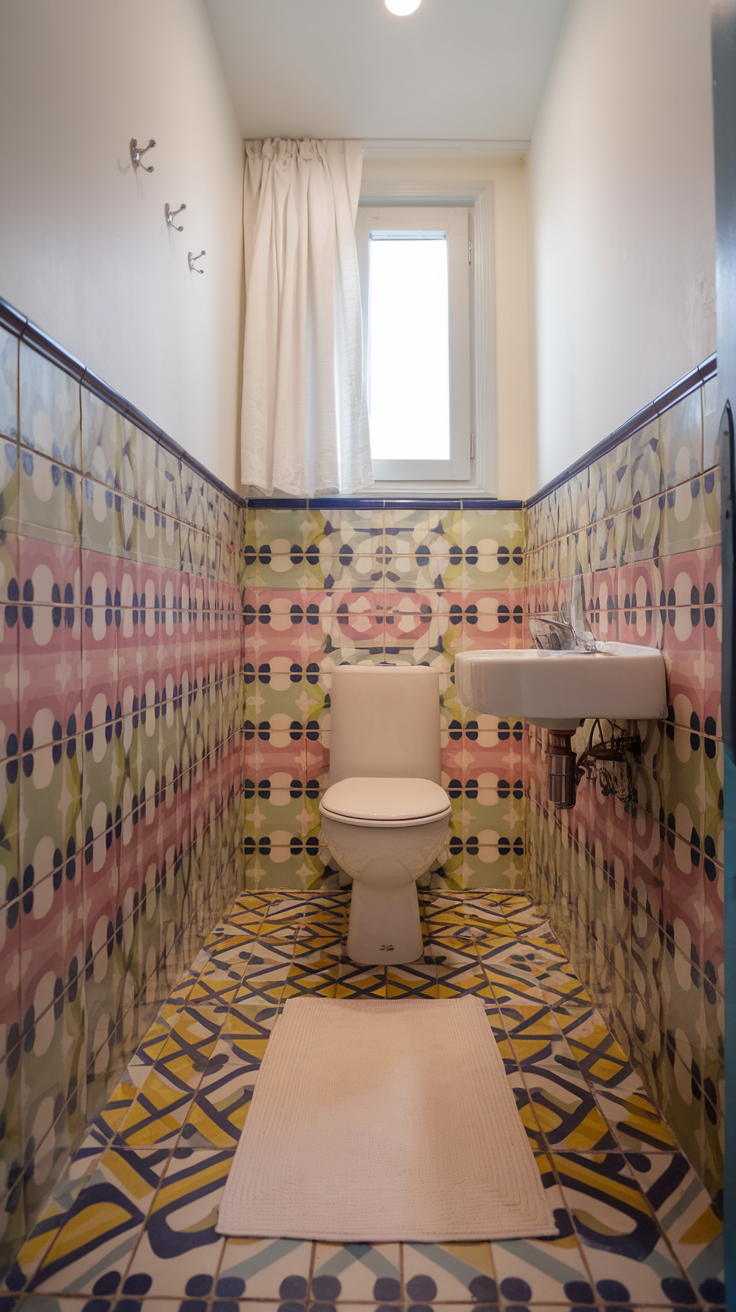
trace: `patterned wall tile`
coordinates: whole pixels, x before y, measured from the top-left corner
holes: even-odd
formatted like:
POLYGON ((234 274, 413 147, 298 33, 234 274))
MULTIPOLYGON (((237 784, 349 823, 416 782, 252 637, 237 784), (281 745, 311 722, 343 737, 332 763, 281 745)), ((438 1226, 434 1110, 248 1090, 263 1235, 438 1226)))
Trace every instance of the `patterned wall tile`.
POLYGON ((526 756, 530 798, 528 840, 529 888, 549 909, 553 924, 622 1045, 632 1051, 647 1085, 711 1193, 720 1190, 722 1118, 722 1029, 722 887, 720 880, 723 816, 720 728, 720 546, 714 445, 713 386, 692 394, 530 510, 526 578, 532 610, 569 598, 569 574, 581 572, 591 626, 596 634, 662 649, 667 667, 669 709, 667 722, 641 724, 641 758, 630 763, 634 802, 616 810, 584 781, 574 813, 578 840, 570 847, 563 841, 564 823, 550 811, 534 754, 526 756), (587 538, 591 575, 581 563, 575 527, 591 522, 587 538), (584 841, 586 860, 578 861, 579 842, 584 841), (538 588, 539 568, 548 591, 538 588))
MULTIPOLYGON (((253 859, 248 878, 252 887, 313 887, 323 879, 332 885, 336 877, 320 838, 318 801, 328 779, 331 672, 336 664, 383 661, 430 665, 443 675, 441 712, 444 774, 462 780, 498 764, 500 780, 519 780, 522 773, 521 758, 514 760, 515 734, 463 710, 454 697, 453 673, 455 653, 474 646, 505 646, 523 640, 523 514, 511 511, 428 507, 322 508, 317 503, 304 509, 253 507, 247 513, 244 550, 252 563, 246 595, 245 715, 251 736, 246 745, 246 773, 253 786, 247 805, 247 852, 253 859), (480 751, 479 764, 461 759, 464 741, 480 751)), ((460 816, 436 879, 453 887, 518 887, 523 882, 523 811, 506 806, 507 792, 481 824, 460 816)))
POLYGON ((244 634, 238 575, 244 514, 168 452, 31 348, 17 340, 1 334, 0 431, 11 440, 18 435, 16 392, 20 397, 20 444, 2 443, 0 551, 1 861, 0 911, 5 969, 0 1037, 5 1051, 0 1254, 7 1256, 37 1214, 69 1150, 101 1103, 156 1007, 220 910, 244 882, 244 853, 239 821, 243 706, 239 688, 244 634))

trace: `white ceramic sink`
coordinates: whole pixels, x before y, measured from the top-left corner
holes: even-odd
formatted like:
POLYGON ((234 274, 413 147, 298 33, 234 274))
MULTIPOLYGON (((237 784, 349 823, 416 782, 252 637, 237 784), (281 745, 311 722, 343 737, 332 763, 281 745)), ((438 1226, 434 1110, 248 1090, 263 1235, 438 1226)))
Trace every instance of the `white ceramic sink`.
POLYGON ((664 658, 657 649, 621 643, 599 643, 594 653, 531 649, 515 650, 484 650, 461 653, 455 659, 456 688, 460 701, 476 711, 510 719, 521 719, 548 729, 575 729, 582 719, 597 717, 614 720, 658 719, 668 714, 664 658))

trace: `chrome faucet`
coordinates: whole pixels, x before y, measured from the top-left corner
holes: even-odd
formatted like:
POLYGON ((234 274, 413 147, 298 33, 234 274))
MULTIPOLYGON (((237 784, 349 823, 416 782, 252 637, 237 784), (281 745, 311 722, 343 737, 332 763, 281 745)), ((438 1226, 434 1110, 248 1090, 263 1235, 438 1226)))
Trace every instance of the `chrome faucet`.
POLYGON ((596 640, 590 631, 579 632, 571 622, 560 615, 553 616, 536 615, 529 618, 529 627, 533 645, 538 649, 550 651, 565 651, 587 654, 596 653, 596 640))
POLYGON ((570 604, 563 602, 560 606, 559 613, 550 616, 538 615, 530 617, 529 626, 533 644, 536 648, 549 651, 563 651, 592 654, 598 650, 596 640, 587 623, 584 591, 581 579, 575 578, 572 583, 570 604))

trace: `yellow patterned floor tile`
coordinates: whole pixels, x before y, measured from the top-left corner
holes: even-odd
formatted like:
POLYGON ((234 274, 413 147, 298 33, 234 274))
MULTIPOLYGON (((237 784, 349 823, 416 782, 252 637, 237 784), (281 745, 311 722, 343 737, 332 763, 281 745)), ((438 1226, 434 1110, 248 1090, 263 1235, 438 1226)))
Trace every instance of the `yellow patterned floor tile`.
POLYGON ((168 1063, 174 1057, 184 1054, 188 1055, 193 1061, 203 1063, 208 1058, 221 1030, 229 1011, 227 1004, 213 1006, 209 1001, 199 1003, 192 1003, 180 1012, 172 1028, 166 1045, 158 1059, 159 1063, 168 1063))
POLYGON ((482 998, 493 999, 493 992, 484 971, 477 965, 473 966, 455 967, 442 965, 437 968, 438 996, 442 998, 463 996, 469 994, 473 994, 482 998))
POLYGON ((335 996, 339 998, 370 997, 386 997, 386 970, 378 968, 364 967, 352 963, 341 965, 336 984, 335 996))
POLYGON ((46 1292, 83 1294, 91 1291, 100 1271, 104 1271, 108 1260, 126 1266, 140 1234, 169 1157, 169 1151, 139 1152, 128 1149, 110 1149, 101 1159, 97 1169, 85 1179, 85 1184, 72 1203, 64 1222, 33 1280, 34 1293, 46 1292))
POLYGON ((154 1021, 147 1031, 132 1060, 150 1065, 162 1054, 169 1040, 174 1026, 182 1011, 185 1004, 183 1000, 173 1003, 169 1001, 162 1007, 154 1021))
MULTIPOLYGON (((96 1123, 100 1124, 111 1137, 119 1132, 137 1095, 140 1085, 135 1081, 132 1070, 118 1083, 104 1107, 96 1119, 96 1123)), ((139 1069, 143 1074, 149 1071, 151 1067, 140 1064, 139 1069)))
POLYGON ((219 1070, 206 1074, 190 1107, 181 1135, 181 1144, 194 1148, 218 1148, 236 1147, 244 1125, 254 1090, 256 1072, 248 1071, 237 1063, 223 1065, 219 1070))
POLYGON ((386 997, 395 998, 414 996, 429 997, 437 998, 438 994, 437 973, 435 968, 427 965, 415 966, 409 965, 403 966, 388 967, 386 974, 386 997))
POLYGON ((206 1067, 205 1074, 225 1064, 239 1064, 244 1068, 251 1070, 257 1070, 265 1055, 268 1039, 249 1039, 227 1036, 219 1040, 206 1067))
MULTIPOLYGON (((567 1284, 588 1282, 583 1248, 595 1282, 676 1271, 661 1243, 650 1266, 631 1259, 631 1232, 653 1224, 654 1208, 687 1270, 719 1241, 717 1224, 699 1197, 683 1212, 695 1186, 679 1171, 675 1141, 569 964, 543 915, 523 896, 506 892, 458 897, 419 892, 426 949, 423 961, 387 968, 362 966, 344 959, 349 893, 286 896, 277 892, 239 897, 176 986, 87 1138, 21 1258, 41 1294, 86 1296, 106 1268, 151 1278, 148 1296, 161 1300, 183 1298, 190 1275, 202 1276, 202 1300, 225 1298, 303 1303, 309 1291, 310 1245, 291 1240, 240 1243, 233 1287, 217 1292, 214 1282, 226 1244, 215 1232, 218 1202, 249 1108, 269 1039, 286 998, 303 995, 363 998, 459 997, 473 992, 483 1000, 526 1131, 558 1214, 568 1217, 550 1162, 555 1162, 578 1229, 568 1220, 559 1239, 484 1245, 405 1245, 402 1261, 408 1299, 451 1307, 494 1302, 498 1294, 539 1307, 565 1304, 567 1284), (651 1209, 633 1180, 635 1166, 651 1193, 651 1209), (108 1145, 114 1135, 129 1145, 115 1155, 108 1145), (409 1287, 413 1276, 422 1277, 414 1294, 409 1287), (663 1185, 671 1192, 658 1204, 663 1185)), ((393 1302, 401 1262, 379 1272, 388 1288, 378 1297, 379 1258, 374 1246, 346 1261, 343 1246, 323 1246, 318 1275, 327 1282, 311 1295, 350 1309, 350 1303, 393 1302), (361 1263, 362 1283, 349 1273, 361 1263)))
POLYGON ((621 1147, 626 1151, 647 1152, 651 1151, 678 1150, 677 1141, 655 1105, 644 1090, 625 1093, 616 1089, 609 1092, 597 1091, 597 1100, 610 1125, 621 1147))
POLYGON ((344 940, 341 933, 324 935, 304 936, 300 933, 295 944, 293 959, 295 963, 305 958, 316 959, 320 957, 328 957, 334 960, 339 960, 344 954, 344 940))
POLYGON ((440 933, 434 933, 424 940, 425 958, 430 957, 434 959, 441 956, 454 963, 466 962, 478 964, 479 958, 476 942, 471 939, 456 937, 440 933))
POLYGON ((241 983, 244 971, 226 968, 210 962, 202 971, 191 989, 186 1004, 203 1005, 210 1005, 224 1010, 234 998, 241 983))
POLYGON ((220 1034, 221 1040, 230 1041, 236 1039, 246 1044, 252 1042, 267 1041, 278 1014, 276 1008, 259 1004, 238 1003, 231 1008, 223 1024, 220 1034))
POLYGON ((491 946, 495 940, 506 939, 517 939, 518 935, 506 920, 501 917, 492 920, 488 919, 482 919, 474 915, 466 914, 465 923, 466 927, 472 929, 479 940, 491 946))
POLYGON ((513 1038, 553 1038, 561 1033, 553 1011, 544 1003, 508 1002, 500 1007, 501 1014, 508 1033, 513 1038))
POLYGON ((282 1002, 292 997, 307 995, 325 997, 334 997, 339 973, 339 965, 336 960, 322 959, 321 969, 298 965, 293 965, 285 984, 282 995, 282 1002))
POLYGON ((176 1073, 162 1072, 155 1067, 149 1074, 128 1112, 118 1133, 125 1143, 133 1147, 151 1147, 165 1144, 171 1146, 177 1140, 202 1075, 201 1071, 197 1073, 196 1082, 180 1081, 176 1073))
POLYGON ((265 921, 266 909, 262 907, 257 909, 234 908, 224 916, 223 922, 240 930, 253 932, 254 936, 256 932, 265 921))
POLYGON ((263 1005, 269 1004, 278 1006, 289 972, 289 966, 270 967, 248 971, 238 990, 233 1005, 237 1007, 244 1005, 251 1006, 259 1003, 263 1005))

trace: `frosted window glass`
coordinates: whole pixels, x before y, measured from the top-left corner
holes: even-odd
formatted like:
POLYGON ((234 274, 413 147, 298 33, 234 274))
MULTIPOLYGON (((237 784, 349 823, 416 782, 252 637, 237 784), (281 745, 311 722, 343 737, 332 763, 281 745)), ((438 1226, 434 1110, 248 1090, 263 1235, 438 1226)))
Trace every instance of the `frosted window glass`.
POLYGON ((424 237, 370 237, 370 290, 369 395, 371 452, 373 459, 446 460, 450 455, 448 256, 446 235, 431 233, 424 237))

